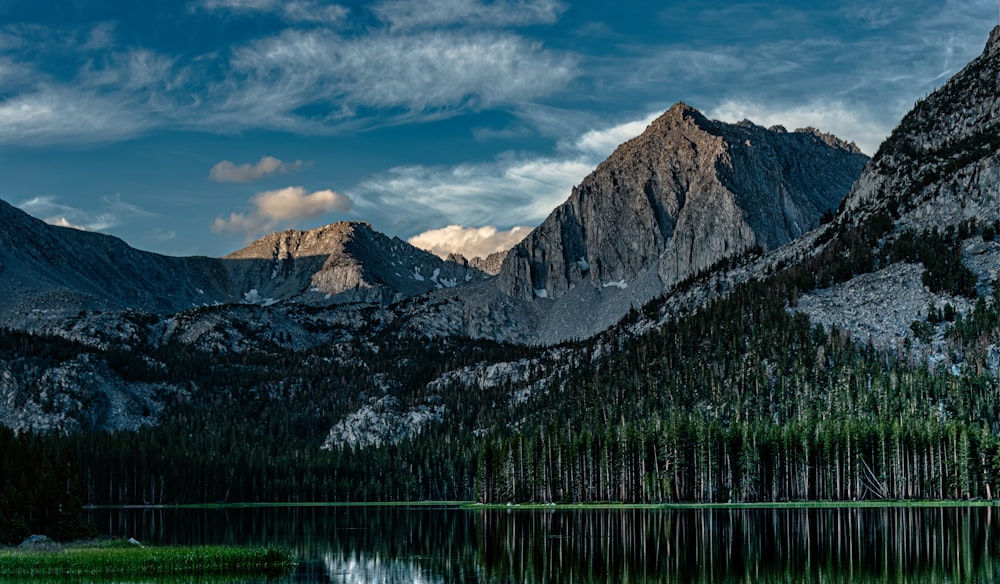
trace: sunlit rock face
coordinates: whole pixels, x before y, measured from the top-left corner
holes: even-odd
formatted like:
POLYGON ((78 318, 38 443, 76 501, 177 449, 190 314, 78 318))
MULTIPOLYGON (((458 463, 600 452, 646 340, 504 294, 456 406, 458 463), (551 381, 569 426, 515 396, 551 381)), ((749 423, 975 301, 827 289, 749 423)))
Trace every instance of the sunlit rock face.
POLYGON ((483 279, 487 275, 472 266, 442 259, 396 238, 391 238, 374 230, 369 223, 341 222, 307 231, 290 230, 271 234, 224 258, 233 280, 261 297, 315 304, 362 302, 385 305, 408 297, 438 289, 460 287, 483 279))

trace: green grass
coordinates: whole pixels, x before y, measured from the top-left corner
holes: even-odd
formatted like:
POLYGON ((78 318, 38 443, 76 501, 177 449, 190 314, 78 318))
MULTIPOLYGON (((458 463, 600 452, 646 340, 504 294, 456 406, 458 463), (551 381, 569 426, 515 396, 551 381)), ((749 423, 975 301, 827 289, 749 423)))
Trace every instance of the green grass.
POLYGON ((125 547, 114 542, 96 547, 68 548, 56 551, 0 550, 0 576, 30 577, 77 576, 118 577, 129 576, 272 575, 285 574, 294 564, 291 553, 277 548, 249 548, 216 546, 204 547, 125 547))

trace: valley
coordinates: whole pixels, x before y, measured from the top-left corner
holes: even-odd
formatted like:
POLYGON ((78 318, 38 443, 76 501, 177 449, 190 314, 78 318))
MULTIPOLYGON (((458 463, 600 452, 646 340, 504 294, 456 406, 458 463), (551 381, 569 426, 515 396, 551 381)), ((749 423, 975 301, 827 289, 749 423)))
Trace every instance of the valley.
POLYGON ((89 505, 169 505, 216 502, 405 501, 703 503, 992 499, 1000 486, 1000 304, 997 289, 1000 170, 996 123, 1000 102, 1000 28, 994 30, 983 54, 910 112, 870 161, 851 145, 812 128, 798 131, 713 121, 679 103, 600 165, 529 237, 500 260, 444 260, 355 222, 272 234, 224 258, 175 258, 138 251, 109 236, 50 226, 0 202, 0 442, 6 479, 0 492, 0 542, 11 543, 36 530, 71 538, 86 528, 67 510, 89 505))

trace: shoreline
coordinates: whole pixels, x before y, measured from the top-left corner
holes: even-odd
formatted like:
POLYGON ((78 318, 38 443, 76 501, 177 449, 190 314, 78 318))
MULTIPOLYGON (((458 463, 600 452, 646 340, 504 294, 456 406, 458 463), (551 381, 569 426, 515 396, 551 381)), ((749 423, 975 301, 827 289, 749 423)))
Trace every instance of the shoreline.
POLYGON ((209 510, 269 508, 407 508, 463 510, 499 510, 503 509, 544 510, 630 509, 641 510, 675 510, 719 509, 723 510, 762 509, 861 509, 884 508, 967 508, 1000 507, 1000 500, 864 500, 860 501, 805 501, 738 503, 630 503, 610 502, 588 503, 546 503, 538 502, 516 503, 479 503, 471 501, 431 501, 341 502, 250 502, 228 503, 202 503, 167 505, 86 505, 83 510, 157 510, 170 509, 209 510))

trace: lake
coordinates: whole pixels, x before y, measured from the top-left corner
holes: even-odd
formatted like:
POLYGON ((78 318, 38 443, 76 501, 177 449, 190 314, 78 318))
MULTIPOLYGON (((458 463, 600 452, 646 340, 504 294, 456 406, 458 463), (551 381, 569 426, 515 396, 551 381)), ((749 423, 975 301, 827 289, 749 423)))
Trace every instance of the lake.
POLYGON ((278 545, 293 549, 300 559, 298 569, 279 582, 312 583, 481 583, 812 582, 1000 583, 1000 507, 829 509, 610 509, 472 510, 427 506, 347 507, 311 506, 210 509, 130 509, 90 511, 100 532, 155 544, 195 544, 278 545))

